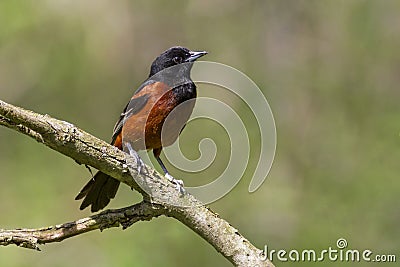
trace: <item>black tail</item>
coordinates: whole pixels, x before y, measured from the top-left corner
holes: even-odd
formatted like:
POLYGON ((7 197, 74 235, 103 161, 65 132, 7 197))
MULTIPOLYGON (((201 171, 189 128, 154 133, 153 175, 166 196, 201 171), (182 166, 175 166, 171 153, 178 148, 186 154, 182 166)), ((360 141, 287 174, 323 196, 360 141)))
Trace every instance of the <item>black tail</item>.
POLYGON ((95 212, 100 210, 107 206, 110 200, 114 198, 118 189, 120 182, 117 180, 99 171, 95 175, 82 189, 75 199, 76 200, 84 199, 80 207, 81 211, 82 210, 91 205, 91 211, 95 212))

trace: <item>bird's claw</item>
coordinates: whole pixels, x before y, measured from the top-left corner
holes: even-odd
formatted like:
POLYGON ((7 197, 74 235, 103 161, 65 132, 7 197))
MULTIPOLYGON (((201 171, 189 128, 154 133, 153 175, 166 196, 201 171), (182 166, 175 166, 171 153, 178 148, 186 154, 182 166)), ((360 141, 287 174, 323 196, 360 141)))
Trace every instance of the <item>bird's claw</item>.
POLYGON ((137 151, 134 156, 136 160, 137 166, 138 175, 139 174, 143 173, 142 172, 142 170, 145 170, 146 174, 148 171, 145 164, 141 158, 138 154, 137 151))
POLYGON ((130 143, 126 142, 125 145, 125 146, 128 150, 129 154, 133 157, 134 157, 136 162, 138 175, 142 173, 142 170, 145 170, 147 174, 148 171, 145 164, 137 152, 132 147, 130 143))
POLYGON ((175 179, 175 178, 168 173, 166 174, 165 175, 165 176, 168 180, 174 184, 175 184, 177 190, 183 195, 185 194, 184 184, 182 180, 175 179))

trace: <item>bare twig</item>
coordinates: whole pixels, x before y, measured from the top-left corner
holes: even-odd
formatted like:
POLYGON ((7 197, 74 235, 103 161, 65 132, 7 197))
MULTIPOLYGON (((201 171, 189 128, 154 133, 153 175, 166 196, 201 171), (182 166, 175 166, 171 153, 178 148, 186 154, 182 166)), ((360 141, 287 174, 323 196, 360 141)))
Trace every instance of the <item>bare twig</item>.
POLYGON ((4 246, 12 244, 23 247, 40 250, 38 245, 47 243, 58 242, 70 237, 98 229, 102 230, 113 227, 119 227, 120 225, 125 229, 138 221, 148 221, 163 214, 164 210, 162 206, 143 201, 142 202, 132 206, 124 208, 112 210, 107 210, 98 214, 72 222, 64 223, 64 224, 36 229, 24 229, 6 230, 0 229, 0 245, 4 245, 4 246))
POLYGON ((85 132, 69 123, 52 118, 47 115, 42 115, 11 105, 0 100, 0 125, 16 130, 81 163, 92 166, 137 190, 142 194, 145 200, 137 205, 122 209, 105 211, 91 217, 54 227, 38 229, 0 230, 0 245, 16 244, 25 247, 37 249, 37 244, 60 241, 66 238, 96 229, 102 229, 122 225, 126 228, 138 220, 149 220, 154 217, 164 215, 177 219, 194 231, 212 245, 219 252, 236 266, 273 266, 271 262, 266 260, 262 250, 258 249, 246 239, 233 227, 226 221, 222 219, 190 194, 181 195, 169 181, 147 166, 148 172, 144 174, 139 174, 134 159, 127 154, 85 132), (151 192, 150 196, 138 185, 131 175, 137 176, 139 182, 145 181, 147 192, 151 192))

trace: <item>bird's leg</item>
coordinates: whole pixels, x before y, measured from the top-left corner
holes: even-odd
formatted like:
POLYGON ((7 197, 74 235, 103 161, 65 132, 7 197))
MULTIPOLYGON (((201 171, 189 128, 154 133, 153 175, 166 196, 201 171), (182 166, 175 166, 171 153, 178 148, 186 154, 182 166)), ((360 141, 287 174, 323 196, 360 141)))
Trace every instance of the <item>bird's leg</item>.
POLYGON ((184 185, 182 180, 178 180, 176 179, 171 175, 169 173, 163 163, 161 159, 159 158, 161 157, 156 157, 157 161, 160 165, 163 170, 164 174, 165 172, 165 177, 170 181, 174 183, 183 187, 184 185))
POLYGON ((165 176, 168 180, 176 185, 176 189, 182 194, 186 193, 185 192, 183 181, 181 180, 176 179, 171 175, 169 173, 161 159, 160 156, 162 148, 158 148, 160 149, 153 149, 153 153, 157 161, 161 167, 165 175, 165 176))
POLYGON ((129 142, 124 142, 126 148, 127 148, 130 155, 135 158, 137 166, 137 170, 138 174, 141 174, 142 169, 146 170, 146 174, 148 171, 145 164, 144 163, 137 152, 137 151, 134 150, 129 142))

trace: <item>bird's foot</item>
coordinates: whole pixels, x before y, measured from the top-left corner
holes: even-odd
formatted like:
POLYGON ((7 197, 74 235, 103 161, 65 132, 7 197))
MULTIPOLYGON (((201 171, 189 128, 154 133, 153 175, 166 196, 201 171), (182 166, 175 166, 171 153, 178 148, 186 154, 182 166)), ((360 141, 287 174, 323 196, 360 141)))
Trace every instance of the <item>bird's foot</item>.
POLYGON ((145 170, 146 173, 148 173, 148 171, 145 164, 137 152, 132 147, 130 143, 126 142, 125 145, 130 155, 135 158, 135 163, 136 161, 138 175, 140 175, 142 172, 142 170, 145 170))
POLYGON ((137 165, 137 168, 138 174, 141 174, 143 169, 147 174, 148 172, 147 168, 145 164, 137 152, 136 151, 135 155, 131 155, 135 157, 137 165))
POLYGON ((174 184, 175 184, 176 187, 175 187, 183 196, 185 193, 184 184, 182 180, 175 179, 175 178, 168 173, 166 173, 165 176, 168 180, 174 184))

